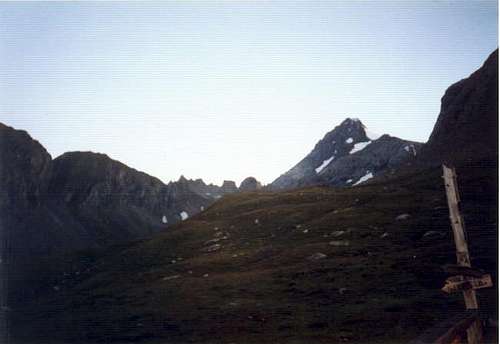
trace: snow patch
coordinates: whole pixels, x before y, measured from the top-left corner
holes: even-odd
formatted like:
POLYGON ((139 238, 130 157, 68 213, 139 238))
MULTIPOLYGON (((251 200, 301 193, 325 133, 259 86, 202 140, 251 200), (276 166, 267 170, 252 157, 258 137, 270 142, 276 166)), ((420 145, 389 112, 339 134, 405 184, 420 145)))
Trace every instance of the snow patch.
POLYGON ((187 212, 185 211, 183 211, 179 214, 182 220, 183 221, 187 219, 188 219, 189 216, 187 212))
POLYGON ((367 171, 367 174, 362 177, 355 183, 352 185, 354 186, 364 182, 372 178, 373 178, 373 174, 371 172, 367 171))
POLYGON ((370 144, 372 143, 372 141, 368 141, 366 142, 362 142, 354 144, 354 146, 350 152, 349 153, 349 154, 353 154, 364 149, 365 148, 370 144))
POLYGON ((330 157, 330 158, 323 161, 322 164, 315 169, 316 173, 319 174, 325 167, 329 165, 334 158, 334 156, 330 157))
POLYGON ((204 209, 204 206, 200 206, 200 211, 204 211, 205 207, 204 209))
POLYGON ((166 216, 166 215, 163 215, 162 219, 162 223, 166 224, 167 222, 168 224, 168 220, 166 216))
POLYGON ((353 142, 353 138, 351 137, 349 137, 345 142, 349 144, 353 142))
POLYGON ((407 153, 412 153, 415 157, 417 153, 415 148, 414 145, 408 145, 404 147, 405 151, 409 152, 407 153))
POLYGON ((346 181, 346 184, 348 184, 352 182, 354 180, 350 179, 346 181))

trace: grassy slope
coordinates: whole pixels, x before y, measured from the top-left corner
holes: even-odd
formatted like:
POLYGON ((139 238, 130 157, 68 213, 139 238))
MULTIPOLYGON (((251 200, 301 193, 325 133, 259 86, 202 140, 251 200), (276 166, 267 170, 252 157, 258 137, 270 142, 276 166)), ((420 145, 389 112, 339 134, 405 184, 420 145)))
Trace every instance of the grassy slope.
MULTIPOLYGON (((198 342, 211 343, 325 343, 340 342, 373 343, 401 342, 416 337, 424 328, 464 308, 461 295, 448 296, 439 291, 444 279, 439 266, 455 261, 453 240, 449 223, 445 196, 439 168, 424 171, 350 189, 313 188, 281 193, 250 193, 227 196, 199 215, 149 240, 102 252, 87 252, 69 264, 62 260, 51 265, 55 272, 49 285, 58 289, 42 290, 33 305, 15 311, 13 321, 21 319, 16 336, 40 342, 45 338, 78 341, 172 343, 198 342), (203 251, 217 235, 228 237, 217 242, 223 248, 209 253, 203 251), (333 246, 328 243, 333 240, 349 240, 349 246, 333 246), (432 230, 443 234, 437 238, 427 238, 422 235, 432 230), (325 254, 326 258, 315 260, 306 259, 317 252, 325 254), (396 217, 404 212, 412 215, 408 220, 396 221, 396 217), (332 231, 348 232, 334 239, 332 231)), ((464 211, 470 239, 474 265, 496 272, 496 227, 495 174, 480 168, 458 171, 462 177, 464 211)), ((496 307, 496 290, 480 290, 480 303, 496 307)))

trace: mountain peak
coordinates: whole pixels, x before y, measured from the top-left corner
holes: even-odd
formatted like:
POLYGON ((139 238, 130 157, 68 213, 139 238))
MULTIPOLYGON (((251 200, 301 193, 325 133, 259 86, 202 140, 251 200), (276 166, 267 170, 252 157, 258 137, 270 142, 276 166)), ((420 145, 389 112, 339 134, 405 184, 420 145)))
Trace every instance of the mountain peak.
POLYGON ((416 152, 420 146, 417 142, 406 141, 386 135, 382 136, 368 132, 360 119, 348 117, 321 139, 309 154, 291 169, 271 183, 270 188, 279 190, 311 185, 325 184, 337 186, 349 186, 351 182, 362 179, 365 175, 373 175, 381 173, 388 166, 395 166, 410 157, 409 152, 416 152))
POLYGON ((181 175, 178 180, 179 183, 184 183, 188 182, 188 179, 183 175, 181 175))
POLYGON ((351 117, 347 117, 341 124, 341 125, 348 124, 361 123, 360 119, 359 118, 351 117))
POLYGON ((361 119, 348 117, 348 118, 341 122, 340 127, 350 127, 365 128, 365 127, 361 121, 361 119))

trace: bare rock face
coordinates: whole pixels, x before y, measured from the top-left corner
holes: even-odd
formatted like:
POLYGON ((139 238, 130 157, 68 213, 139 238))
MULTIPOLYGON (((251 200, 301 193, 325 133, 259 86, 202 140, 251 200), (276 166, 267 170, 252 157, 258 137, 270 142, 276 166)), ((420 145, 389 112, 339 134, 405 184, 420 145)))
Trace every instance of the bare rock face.
POLYGON ((240 192, 256 191, 262 188, 262 186, 261 184, 256 178, 252 177, 246 177, 241 183, 239 189, 240 192))
POLYGON ((406 161, 415 158, 422 144, 416 142, 408 141, 387 135, 380 136, 370 133, 359 119, 346 118, 341 124, 325 135, 323 139, 318 142, 310 153, 294 167, 271 183, 267 188, 273 190, 280 190, 315 185, 352 186, 365 182, 377 175, 384 173, 388 170, 397 167, 406 161))
POLYGON ((5 125, 0 122, 0 187, 2 191, 0 194, 0 207, 7 207, 15 204, 17 207, 22 206, 35 205, 39 203, 42 195, 47 189, 48 185, 48 181, 51 171, 51 157, 42 145, 30 137, 27 132, 14 129, 5 125))
POLYGON ((476 71, 467 78, 460 81, 449 87, 442 98, 441 110, 429 140, 422 149, 420 161, 428 163, 453 163, 463 161, 486 159, 497 159, 498 151, 498 49, 490 55, 481 68, 476 71))

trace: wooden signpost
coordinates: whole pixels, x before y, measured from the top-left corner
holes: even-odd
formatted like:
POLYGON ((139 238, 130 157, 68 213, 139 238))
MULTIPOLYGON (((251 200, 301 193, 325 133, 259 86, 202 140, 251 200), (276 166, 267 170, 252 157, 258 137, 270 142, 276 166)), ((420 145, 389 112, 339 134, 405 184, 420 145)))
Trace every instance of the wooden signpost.
POLYGON ((479 307, 476 294, 477 289, 489 287, 493 285, 492 280, 490 275, 481 270, 471 267, 470 259, 463 220, 459 210, 459 203, 460 201, 456 178, 455 169, 443 165, 443 174, 449 209, 450 219, 452 227, 456 249, 457 265, 445 265, 443 268, 448 276, 442 289, 445 293, 461 292, 464 298, 466 309, 463 313, 455 314, 455 316, 430 328, 426 331, 418 338, 409 343, 414 344, 454 344, 463 343, 466 335, 468 344, 479 344, 482 339, 482 326, 478 309, 479 307))
MULTIPOLYGON (((447 278, 445 286, 441 289, 447 293, 456 292, 462 292, 467 310, 477 310, 479 307, 475 290, 493 286, 491 276, 471 267, 470 258, 466 238, 463 220, 459 210, 459 203, 460 201, 456 177, 455 169, 443 165, 443 176, 445 185, 450 217, 454 238, 456 248, 457 266, 453 267, 448 267, 448 271, 456 271, 457 275, 447 278)), ((482 336, 481 322, 477 318, 467 330, 467 338, 469 344, 476 344, 480 343, 482 336)))
POLYGON ((479 278, 468 278, 466 279, 462 276, 453 276, 449 278, 445 281, 445 285, 442 289, 443 292, 449 293, 461 291, 472 290, 489 287, 493 286, 490 274, 486 274, 479 278))

